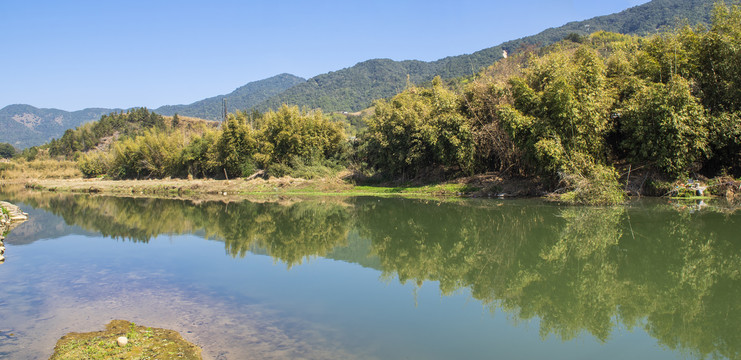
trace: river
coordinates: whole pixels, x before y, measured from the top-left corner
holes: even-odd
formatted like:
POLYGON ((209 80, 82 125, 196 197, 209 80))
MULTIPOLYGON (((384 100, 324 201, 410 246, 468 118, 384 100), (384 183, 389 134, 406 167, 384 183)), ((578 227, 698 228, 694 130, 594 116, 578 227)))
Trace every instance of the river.
POLYGON ((29 214, 31 219, 7 235, 5 261, 0 267, 0 358, 19 359, 49 358, 55 343, 64 333, 100 330, 112 319, 126 319, 141 325, 174 329, 201 348, 208 359, 655 359, 741 358, 741 213, 726 203, 643 200, 608 208, 560 206, 536 200, 423 200, 374 197, 293 199, 270 198, 232 202, 205 202, 15 191, 0 194, 29 214))

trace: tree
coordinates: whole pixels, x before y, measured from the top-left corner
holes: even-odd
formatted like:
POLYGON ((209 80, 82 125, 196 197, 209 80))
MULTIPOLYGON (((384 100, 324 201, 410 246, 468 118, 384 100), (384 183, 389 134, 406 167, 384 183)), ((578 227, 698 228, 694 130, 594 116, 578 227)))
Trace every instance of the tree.
POLYGON ((708 153, 708 126, 706 113, 699 100, 692 95, 689 81, 677 75, 672 77, 668 84, 652 83, 645 85, 628 104, 622 120, 622 129, 624 137, 623 146, 627 151, 631 160, 642 162, 655 162, 655 166, 670 176, 680 176, 692 170, 699 170, 698 162, 702 161, 708 153))
POLYGON ((249 176, 254 170, 253 157, 257 149, 257 143, 252 128, 246 124, 243 116, 236 116, 230 113, 227 120, 223 125, 223 130, 216 143, 217 160, 226 176, 230 177, 249 176))
POLYGON ((704 104, 712 113, 731 112, 741 110, 741 62, 739 56, 739 49, 741 49, 741 7, 735 5, 730 7, 719 3, 715 8, 713 14, 713 23, 711 29, 701 37, 697 60, 698 74, 698 85, 702 91, 704 104))
POLYGON ((534 59, 525 74, 525 78, 517 77, 512 78, 509 83, 513 99, 512 104, 500 106, 500 119, 513 140, 531 160, 539 171, 554 174, 562 171, 573 172, 581 170, 573 168, 580 163, 571 159, 574 154, 597 160, 605 159, 605 136, 610 129, 609 112, 614 101, 606 86, 606 66, 597 52, 583 45, 572 54, 565 52, 558 52, 534 59))
POLYGON ((338 160, 344 155, 346 139, 343 126, 338 123, 330 121, 321 111, 302 111, 296 106, 283 105, 277 112, 270 111, 255 119, 259 131, 260 147, 259 151, 260 161, 265 167, 271 164, 288 164, 295 159, 306 164, 317 163, 331 159, 338 160))
POLYGON ((437 77, 433 80, 431 88, 412 87, 388 101, 380 100, 375 103, 375 112, 368 121, 368 127, 364 133, 362 155, 370 166, 393 175, 414 176, 426 169, 437 166, 456 167, 465 172, 473 171, 475 146, 472 128, 468 120, 460 111, 460 104, 455 94, 443 86, 441 78, 437 77))
POLYGON ((16 150, 11 144, 7 143, 0 143, 0 158, 11 158, 16 154, 16 150))

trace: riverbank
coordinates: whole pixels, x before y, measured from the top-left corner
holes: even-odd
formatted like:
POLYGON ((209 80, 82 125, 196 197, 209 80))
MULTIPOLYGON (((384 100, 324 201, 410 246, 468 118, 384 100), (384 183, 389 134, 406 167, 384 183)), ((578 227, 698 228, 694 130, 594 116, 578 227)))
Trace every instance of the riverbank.
POLYGON ((23 212, 15 205, 4 201, 0 201, 0 264, 4 263, 5 259, 5 248, 4 244, 5 236, 8 232, 21 223, 28 220, 28 214, 23 212))
MULTIPOLYGON (((240 178, 228 180, 202 179, 180 179, 116 180, 101 178, 30 177, 5 179, 1 185, 11 187, 23 187, 40 191, 71 193, 89 193, 115 196, 227 201, 259 197, 391 196, 418 198, 515 198, 540 197, 559 202, 569 202, 561 196, 568 187, 559 189, 552 183, 550 188, 541 178, 534 176, 526 177, 493 172, 431 183, 418 182, 373 184, 366 182, 358 184, 350 171, 345 171, 331 177, 314 179, 262 177, 240 178)), ((627 197, 670 197, 689 198, 695 196, 719 197, 736 202, 741 198, 741 180, 728 176, 712 178, 699 177, 693 180, 668 182, 645 170, 631 171, 627 168, 622 171, 620 186, 627 197), (704 193, 697 193, 702 188, 704 193)))
POLYGON ((497 174, 483 174, 430 185, 410 183, 396 186, 355 185, 346 177, 341 176, 311 180, 289 177, 222 180, 204 179, 172 179, 126 180, 86 179, 79 178, 67 179, 25 179, 5 182, 10 185, 14 184, 41 191, 102 194, 118 196, 219 200, 260 196, 395 196, 418 197, 527 197, 542 196, 547 194, 537 178, 504 177, 497 174))

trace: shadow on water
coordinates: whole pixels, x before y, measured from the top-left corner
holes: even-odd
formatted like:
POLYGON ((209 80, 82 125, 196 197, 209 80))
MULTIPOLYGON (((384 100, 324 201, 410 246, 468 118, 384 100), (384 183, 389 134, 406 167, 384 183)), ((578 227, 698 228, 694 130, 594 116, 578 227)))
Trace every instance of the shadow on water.
POLYGON ((197 233, 224 242, 227 253, 235 258, 250 253, 266 254, 291 267, 313 257, 325 257, 377 268, 383 277, 421 286, 424 282, 437 282, 444 296, 465 290, 492 312, 502 309, 518 320, 538 319, 542 338, 552 335, 568 341, 587 331, 600 341, 608 341, 616 327, 641 328, 665 346, 700 358, 721 357, 736 359, 741 357, 741 247, 738 236, 741 218, 734 209, 686 208, 662 201, 635 203, 626 207, 604 208, 560 207, 533 201, 479 201, 452 203, 420 200, 361 198, 289 202, 197 203, 171 200, 32 193, 9 194, 9 198, 58 215, 70 226, 120 239, 144 243, 161 234, 197 233))

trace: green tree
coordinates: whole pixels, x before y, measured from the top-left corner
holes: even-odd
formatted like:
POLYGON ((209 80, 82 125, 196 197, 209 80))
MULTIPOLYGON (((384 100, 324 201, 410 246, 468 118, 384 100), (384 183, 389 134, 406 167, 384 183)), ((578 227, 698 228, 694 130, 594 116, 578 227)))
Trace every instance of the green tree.
POLYGON ((701 90, 704 104, 712 113, 729 112, 741 110, 741 61, 738 56, 741 48, 741 9, 738 5, 728 6, 721 4, 716 5, 713 14, 713 21, 710 31, 705 32, 701 38, 697 54, 698 84, 701 90))
POLYGON ((11 144, 5 143, 0 143, 0 158, 11 158, 16 154, 16 150, 11 144))
POLYGON ((445 88, 441 79, 438 77, 433 80, 431 88, 412 87, 388 101, 380 100, 375 103, 375 111, 368 121, 368 126, 363 135, 363 144, 362 154, 369 166, 396 176, 415 176, 424 170, 437 166, 456 167, 465 172, 473 171, 475 146, 472 128, 467 118, 461 113, 458 98, 453 92, 445 88))
POLYGON ((233 114, 229 114, 227 121, 223 124, 223 129, 216 143, 217 162, 228 177, 237 177, 250 175, 254 170, 253 157, 257 149, 257 143, 254 132, 250 126, 245 123, 245 119, 240 112, 237 117, 233 114))
POLYGON ((574 154, 582 154, 586 157, 600 161, 605 158, 605 136, 611 128, 609 113, 614 100, 606 86, 606 66, 597 52, 582 45, 573 55, 566 52, 557 52, 532 61, 531 66, 526 72, 525 78, 516 77, 510 80, 513 104, 500 107, 500 117, 505 127, 516 144, 522 148, 539 170, 553 174, 560 171, 574 172, 580 170, 573 167, 580 163, 569 158, 574 154))
POLYGON ((255 120, 259 131, 260 146, 259 153, 260 163, 267 167, 271 164, 288 164, 296 160, 305 164, 318 163, 327 160, 339 160, 345 155, 346 147, 346 136, 342 125, 331 121, 320 111, 302 111, 296 106, 283 105, 277 112, 269 111, 255 120))
POLYGON ((652 83, 645 85, 628 104, 622 120, 623 144, 631 160, 646 163, 655 163, 656 167, 671 176, 679 176, 693 170, 699 170, 699 162, 703 160, 708 152, 708 140, 707 117, 704 109, 697 98, 692 95, 690 83, 680 76, 673 76, 668 84, 652 83))

